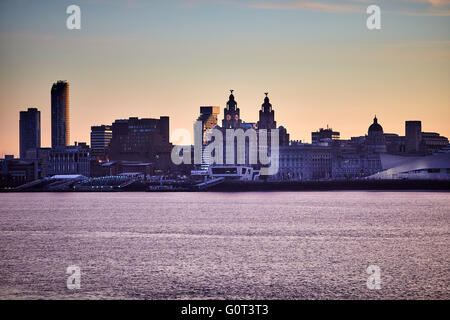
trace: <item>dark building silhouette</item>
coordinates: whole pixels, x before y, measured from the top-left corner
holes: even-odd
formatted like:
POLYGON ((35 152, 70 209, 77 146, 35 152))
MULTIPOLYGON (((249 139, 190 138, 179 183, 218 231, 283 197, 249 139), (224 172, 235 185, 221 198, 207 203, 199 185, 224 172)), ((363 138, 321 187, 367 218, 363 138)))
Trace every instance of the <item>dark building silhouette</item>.
POLYGON ((0 159, 0 188, 7 187, 16 187, 33 181, 45 177, 41 169, 42 165, 39 161, 31 160, 14 159, 14 156, 10 155, 6 155, 4 159, 0 159))
POLYGON ((386 152, 386 142, 382 126, 378 123, 378 120, 376 116, 375 117, 373 121, 373 124, 371 124, 368 130, 368 135, 366 139, 366 143, 367 149, 369 153, 381 153, 386 152))
POLYGON ((260 129, 275 129, 276 127, 276 122, 274 116, 274 111, 268 97, 268 93, 265 93, 266 96, 259 112, 259 120, 256 126, 260 129))
POLYGON ((23 159, 27 158, 27 152, 30 150, 40 148, 41 144, 41 120, 40 111, 35 108, 28 108, 28 111, 20 111, 20 119, 19 124, 20 130, 20 158, 23 159))
MULTIPOLYGON (((275 112, 272 107, 267 91, 265 94, 264 102, 261 106, 261 110, 259 112, 259 120, 256 126, 257 129, 267 129, 270 137, 270 130, 277 129, 277 123, 275 120, 275 112)), ((282 126, 278 126, 279 138, 279 146, 285 146, 289 145, 289 135, 286 129, 282 126)))
POLYGON ((109 151, 109 145, 112 138, 112 127, 109 125, 103 125, 99 126, 91 126, 91 156, 95 157, 99 159, 104 160, 108 157, 109 151))
POLYGON ((426 152, 430 152, 430 153, 438 151, 446 147, 449 143, 449 141, 447 137, 442 136, 438 133, 432 132, 422 132, 421 135, 421 145, 424 149, 426 152))
POLYGON ((237 102, 235 100, 233 93, 234 90, 230 90, 231 93, 229 97, 229 101, 227 103, 226 108, 224 108, 224 118, 222 121, 222 128, 225 129, 236 129, 241 128, 242 120, 241 122, 240 115, 240 110, 237 106, 237 102))
POLYGON ((142 161, 154 164, 155 169, 165 171, 169 169, 171 162, 170 155, 172 146, 169 140, 169 117, 160 117, 160 119, 145 119, 131 118, 123 120, 116 120, 112 125, 112 138, 110 144, 110 160, 137 161, 142 161))
POLYGON ((398 134, 390 133, 384 133, 384 135, 386 143, 387 152, 390 154, 400 154, 405 152, 405 137, 403 136, 399 136, 398 134))
POLYGON ((332 128, 327 128, 325 129, 321 128, 317 131, 311 133, 312 140, 312 144, 316 144, 321 142, 321 141, 326 139, 333 140, 339 140, 340 136, 340 132, 335 131, 334 132, 332 128))
POLYGON ((54 83, 51 90, 51 118, 52 144, 52 148, 64 146, 68 146, 70 143, 70 133, 69 110, 69 86, 68 82, 64 81, 59 81, 54 83))
POLYGON ((422 132, 421 121, 406 121, 405 124, 405 142, 406 152, 409 153, 415 153, 420 152, 421 143, 422 137, 421 138, 422 132))
POLYGON ((280 126, 278 127, 279 133, 279 145, 282 146, 288 146, 290 143, 290 135, 287 131, 287 129, 282 126, 280 126))

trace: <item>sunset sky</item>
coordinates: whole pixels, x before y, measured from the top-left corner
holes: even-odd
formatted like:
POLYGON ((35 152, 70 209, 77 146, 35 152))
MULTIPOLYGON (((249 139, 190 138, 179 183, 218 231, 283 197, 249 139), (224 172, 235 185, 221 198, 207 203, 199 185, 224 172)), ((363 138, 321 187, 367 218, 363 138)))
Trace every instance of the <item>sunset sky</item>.
POLYGON ((0 5, 0 158, 5 154, 19 154, 19 111, 36 106, 42 113, 42 146, 51 146, 50 109, 50 90, 53 82, 66 79, 70 84, 71 141, 89 141, 90 126, 110 123, 119 118, 170 116, 171 131, 183 128, 191 130, 201 105, 217 105, 224 108, 230 89, 234 89, 243 121, 253 122, 258 120, 258 112, 267 90, 274 108, 277 123, 286 127, 292 139, 310 142, 311 132, 328 125, 341 133, 342 138, 364 135, 376 114, 386 133, 404 134, 404 120, 422 120, 423 130, 437 132, 450 138, 450 0, 328 1, 287 1, 179 0, 171 1, 127 0, 53 1, 1 0, 0 5), (382 30, 370 31, 366 28, 366 7, 372 4, 380 5, 382 14, 382 30), (66 7, 74 3, 81 7, 81 30, 67 30, 66 25, 66 7))

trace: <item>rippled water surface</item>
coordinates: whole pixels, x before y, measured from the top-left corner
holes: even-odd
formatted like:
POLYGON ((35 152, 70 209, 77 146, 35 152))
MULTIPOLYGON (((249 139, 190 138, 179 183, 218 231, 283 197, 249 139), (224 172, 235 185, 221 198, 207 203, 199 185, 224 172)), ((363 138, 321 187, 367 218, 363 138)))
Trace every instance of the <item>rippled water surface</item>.
POLYGON ((0 194, 0 298, 65 299, 268 299, 353 299, 363 298, 450 299, 450 193, 403 192, 285 192, 278 193, 56 193, 0 194), (81 289, 73 292, 66 288, 66 269, 70 264, 81 267, 81 289), (368 290, 366 267, 377 264, 381 269, 381 290, 368 290))

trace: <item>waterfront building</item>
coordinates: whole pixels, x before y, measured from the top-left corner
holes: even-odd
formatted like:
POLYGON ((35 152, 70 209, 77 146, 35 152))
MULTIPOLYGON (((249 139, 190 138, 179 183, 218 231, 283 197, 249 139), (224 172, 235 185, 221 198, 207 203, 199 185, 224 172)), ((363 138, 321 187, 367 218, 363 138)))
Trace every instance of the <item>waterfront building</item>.
POLYGON ((66 146, 70 145, 70 129, 69 106, 69 83, 66 81, 59 81, 54 83, 51 90, 51 121, 52 143, 52 148, 66 146))
POLYGON ((303 144, 294 144, 287 146, 281 146, 279 150, 279 170, 276 175, 269 177, 270 180, 285 181, 300 181, 323 180, 331 179, 332 173, 332 148, 326 144, 321 145, 303 144))
POLYGON ((77 143, 72 146, 63 146, 52 148, 49 153, 48 164, 48 175, 82 175, 88 177, 90 176, 90 148, 84 143, 77 143))
POLYGON ((450 180, 450 153, 435 153, 437 154, 426 156, 418 156, 414 157, 408 156, 382 155, 383 170, 369 177, 369 179, 397 180, 398 179, 405 180, 403 179, 416 180, 450 180))
POLYGON ((382 170, 382 166, 380 153, 371 153, 345 152, 340 152, 335 154, 332 161, 332 175, 333 179, 340 180, 351 180, 358 179, 369 176, 378 172, 382 170))
MULTIPOLYGON (((271 135, 271 130, 278 129, 279 139, 279 146, 289 146, 289 135, 283 126, 276 127, 276 122, 274 116, 274 112, 267 93, 265 93, 265 97, 259 113, 259 120, 257 123, 249 122, 241 122, 239 127, 230 126, 234 129, 242 129, 246 134, 249 129, 251 129, 255 131, 256 144, 253 146, 257 149, 250 150, 250 141, 252 134, 247 135, 244 146, 245 154, 245 163, 238 163, 237 158, 238 148, 237 144, 238 142, 235 137, 234 145, 234 161, 233 165, 243 165, 250 166, 250 165, 256 169, 260 169, 260 165, 254 165, 250 164, 250 152, 258 152, 260 143, 261 134, 261 130, 266 130, 267 134, 267 145, 270 151, 272 138, 271 135)), ((231 128, 230 127, 222 127, 224 138, 224 163, 226 163, 227 145, 225 129, 231 128)), ((232 105, 236 104, 235 97, 231 95, 227 105, 232 105)))
POLYGON ((41 148, 41 115, 39 110, 35 108, 28 108, 28 110, 20 112, 19 128, 20 140, 20 159, 26 159, 27 151, 31 149, 41 148))
POLYGON ((0 159, 0 187, 5 188, 5 187, 10 188, 19 186, 33 181, 44 177, 41 169, 42 165, 39 161, 35 160, 28 160, 16 159, 11 155, 7 155, 4 159, 0 159))
MULTIPOLYGON (((267 134, 266 138, 268 149, 267 151, 270 155, 271 145, 271 130, 276 129, 276 122, 274 116, 274 112, 267 93, 265 93, 265 97, 259 113, 259 122, 245 122, 240 119, 240 110, 237 106, 237 103, 232 90, 224 112, 224 118, 222 121, 222 127, 216 125, 217 111, 216 107, 201 107, 201 114, 198 120, 202 121, 203 143, 203 149, 210 143, 210 135, 206 134, 214 129, 221 130, 223 138, 223 156, 222 163, 215 163, 214 166, 221 165, 250 167, 257 172, 261 169, 261 165, 257 163, 250 163, 250 154, 256 154, 258 158, 258 151, 260 147, 261 130, 266 130, 267 134), (240 132, 235 132, 232 143, 229 145, 233 147, 233 157, 231 163, 227 163, 227 155, 232 150, 227 150, 228 146, 227 139, 227 129, 242 130, 244 134, 244 138, 238 138, 240 132), (242 163, 238 159, 238 154, 244 149, 244 159, 242 163), (238 143, 243 145, 238 148, 238 143), (255 148, 250 151, 250 147, 255 148)), ((195 170, 191 173, 196 176, 208 176, 209 174, 211 155, 202 153, 202 164, 195 166, 195 170)), ((289 135, 284 127, 280 126, 278 129, 280 146, 285 146, 289 145, 289 135)))
POLYGON ((161 172, 169 170, 171 162, 170 156, 173 145, 169 142, 169 117, 162 116, 158 119, 149 119, 151 118, 140 119, 135 117, 123 120, 116 120, 112 125, 112 138, 110 144, 110 160, 132 161, 147 162, 153 163, 156 171, 161 172))

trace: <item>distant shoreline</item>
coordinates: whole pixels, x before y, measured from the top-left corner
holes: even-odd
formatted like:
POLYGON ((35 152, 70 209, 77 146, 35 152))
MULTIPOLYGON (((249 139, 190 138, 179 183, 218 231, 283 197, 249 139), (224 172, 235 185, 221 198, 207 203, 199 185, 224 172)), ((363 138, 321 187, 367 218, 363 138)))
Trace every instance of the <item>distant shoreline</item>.
POLYGON ((207 191, 236 192, 261 191, 261 192, 280 191, 421 191, 425 192, 430 191, 441 191, 450 192, 450 181, 398 180, 375 180, 371 181, 361 180, 359 181, 319 181, 297 182, 240 182, 242 183, 227 182, 213 187, 207 191))
MULTIPOLYGON (((450 192, 450 180, 358 180, 356 181, 306 181, 276 182, 252 181, 238 181, 240 182, 227 181, 221 184, 213 186, 206 190, 199 191, 193 190, 190 191, 182 190, 148 191, 150 192, 281 192, 286 191, 290 192, 297 191, 406 191, 427 192, 431 191, 442 192, 450 192)), ((97 189, 85 191, 76 191, 72 190, 58 191, 49 191, 36 189, 34 190, 20 191, 0 189, 0 193, 39 192, 137 192, 144 192, 149 190, 149 185, 156 185, 146 182, 139 182, 119 190, 101 190, 97 189)))

